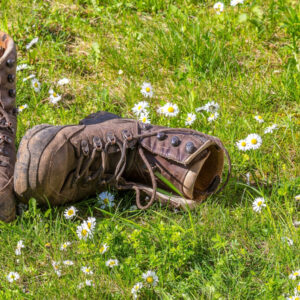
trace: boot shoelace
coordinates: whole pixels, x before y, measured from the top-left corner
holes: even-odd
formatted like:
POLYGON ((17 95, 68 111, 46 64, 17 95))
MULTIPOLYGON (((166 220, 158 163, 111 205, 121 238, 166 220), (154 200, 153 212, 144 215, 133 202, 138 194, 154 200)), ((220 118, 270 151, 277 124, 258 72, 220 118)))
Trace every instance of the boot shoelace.
MULTIPOLYGON (((90 151, 88 140, 81 140, 81 154, 75 172, 74 180, 72 184, 75 184, 88 172, 91 165, 95 159, 97 152, 101 152, 101 165, 95 173, 85 178, 86 182, 89 182, 98 179, 98 183, 102 185, 113 183, 118 189, 133 189, 136 193, 136 204, 138 208, 144 210, 150 207, 153 203, 156 197, 157 187, 156 179, 152 168, 139 141, 146 137, 154 136, 161 132, 187 132, 183 129, 168 128, 141 134, 134 136, 126 130, 122 131, 123 142, 118 140, 113 133, 107 133, 107 142, 103 144, 100 137, 96 136, 93 137, 93 149, 91 155, 89 156, 90 151), (141 204, 140 194, 141 189, 135 182, 128 182, 123 178, 121 177, 125 170, 126 164, 126 151, 128 147, 128 143, 135 140, 137 143, 137 150, 149 173, 152 185, 152 191, 150 199, 146 205, 141 204), (110 146, 117 146, 121 153, 120 158, 113 175, 108 179, 103 179, 107 167, 108 157, 108 151, 110 146), (89 158, 83 170, 81 169, 85 158, 89 158)), ((228 171, 226 180, 222 185, 215 193, 219 193, 227 184, 229 180, 231 172, 231 161, 227 151, 221 142, 213 137, 194 131, 198 136, 202 136, 214 141, 225 153, 228 160, 228 171)))

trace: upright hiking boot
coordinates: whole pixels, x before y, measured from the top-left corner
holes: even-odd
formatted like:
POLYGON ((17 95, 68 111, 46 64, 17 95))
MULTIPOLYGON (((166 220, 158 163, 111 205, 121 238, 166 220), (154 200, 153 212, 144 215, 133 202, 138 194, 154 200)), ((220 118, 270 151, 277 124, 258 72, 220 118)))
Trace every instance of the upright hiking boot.
POLYGON ((15 140, 17 125, 17 110, 15 105, 16 89, 16 84, 15 80, 16 74, 16 62, 17 58, 16 49, 14 42, 6 33, 0 32, 0 220, 2 221, 9 222, 15 218, 15 199, 13 191, 13 174, 16 157, 15 140))
POLYGON ((62 204, 83 199, 102 191, 109 185, 119 189, 132 189, 136 191, 136 198, 137 206, 142 209, 148 208, 156 199, 176 207, 193 208, 209 195, 215 192, 221 181, 225 154, 229 157, 227 152, 219 139, 190 129, 170 128, 146 124, 130 119, 124 119, 112 114, 103 112, 90 115, 78 125, 57 126, 47 125, 40 125, 33 128, 26 133, 21 142, 18 152, 14 178, 14 189, 21 201, 26 202, 32 197, 36 198, 40 203, 62 204), (141 193, 149 196, 141 202, 141 193), (176 190, 178 195, 170 194, 176 190))

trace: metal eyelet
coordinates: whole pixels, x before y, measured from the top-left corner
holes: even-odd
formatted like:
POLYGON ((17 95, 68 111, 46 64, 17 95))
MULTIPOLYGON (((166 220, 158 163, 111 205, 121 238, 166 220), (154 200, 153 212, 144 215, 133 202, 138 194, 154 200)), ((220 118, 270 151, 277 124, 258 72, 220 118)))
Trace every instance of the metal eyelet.
POLYGON ((165 132, 158 132, 157 135, 157 139, 160 141, 164 140, 167 136, 166 136, 165 132))
POLYGON ((177 136, 173 136, 171 140, 171 144, 174 148, 175 147, 179 146, 180 142, 181 142, 179 138, 177 136))
POLYGON ((15 60, 13 59, 9 59, 6 61, 6 65, 10 68, 12 68, 14 66, 15 60))
POLYGON ((196 147, 195 147, 193 142, 187 142, 185 148, 186 152, 190 154, 194 153, 196 151, 196 147))
POLYGON ((8 82, 12 83, 12 81, 13 83, 15 79, 15 75, 11 74, 8 74, 7 78, 8 82))
POLYGON ((13 98, 16 96, 16 90, 14 89, 10 89, 8 92, 9 96, 13 98))

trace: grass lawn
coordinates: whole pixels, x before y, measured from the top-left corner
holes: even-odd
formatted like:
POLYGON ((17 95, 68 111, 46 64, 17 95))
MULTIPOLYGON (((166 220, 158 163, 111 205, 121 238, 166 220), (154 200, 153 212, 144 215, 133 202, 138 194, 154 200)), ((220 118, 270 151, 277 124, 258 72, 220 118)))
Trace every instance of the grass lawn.
POLYGON ((131 289, 138 282, 145 284, 138 294, 138 299, 284 299, 295 294, 295 288, 300 284, 300 234, 295 224, 300 218, 300 202, 296 196, 300 194, 300 92, 300 9, 299 2, 294 0, 249 0, 232 7, 229 0, 224 1, 224 10, 218 14, 212 1, 177 0, 10 0, 0 2, 0 29, 9 33, 16 42, 18 50, 18 65, 27 64, 28 68, 17 72, 17 106, 28 105, 18 116, 17 144, 28 129, 38 124, 76 124, 87 115, 98 110, 106 110, 126 117, 137 118, 131 108, 140 101, 148 101, 150 123, 175 127, 188 127, 220 138, 230 153, 233 166, 232 178, 224 191, 210 197, 193 212, 173 211, 157 203, 146 211, 134 210, 130 207, 136 203, 134 194, 111 190, 115 197, 115 207, 102 209, 96 197, 73 205, 78 209, 76 218, 66 219, 63 214, 66 207, 40 207, 31 198, 28 208, 11 224, 0 223, 0 299, 133 299, 131 289), (78 238, 75 228, 90 216, 97 217, 93 237, 85 241, 78 238), (256 150, 240 151, 235 143, 255 132, 262 137, 262 145, 256 150), (165 117, 157 113, 157 109, 168 102, 178 105, 179 113, 174 117, 165 117), (209 122, 210 113, 195 110, 214 100, 219 106, 218 117, 209 122), (156 287, 148 286, 141 275, 150 270, 156 273, 158 280, 156 287), (140 92, 143 82, 151 83, 155 95, 146 99, 140 92), (252 203, 256 197, 264 197, 266 206, 259 213, 253 210, 252 203), (49 96, 50 88, 63 97, 55 104, 51 103, 49 96), (35 91, 28 76, 34 74, 41 85, 39 91, 35 91), (191 125, 185 124, 188 112, 196 114, 196 121, 191 125), (21 278, 10 283, 7 277, 10 272, 17 272, 21 278), (105 265, 108 259, 118 259, 118 265, 112 268, 105 265), (20 239, 24 245, 19 256, 15 250, 20 239), (60 87, 57 81, 67 77, 70 83, 60 87), (268 134, 264 130, 273 124, 277 124, 277 128, 268 134), (39 41, 27 50, 26 45, 36 37, 39 41), (90 268, 94 274, 87 274, 80 269, 84 266, 90 268), (64 251, 60 249, 62 242, 72 242, 64 251), (105 243, 110 248, 101 254, 101 248, 105 243), (298 269, 299 274, 292 279, 288 276, 298 269), (71 260, 75 265, 63 265, 64 260, 71 260))

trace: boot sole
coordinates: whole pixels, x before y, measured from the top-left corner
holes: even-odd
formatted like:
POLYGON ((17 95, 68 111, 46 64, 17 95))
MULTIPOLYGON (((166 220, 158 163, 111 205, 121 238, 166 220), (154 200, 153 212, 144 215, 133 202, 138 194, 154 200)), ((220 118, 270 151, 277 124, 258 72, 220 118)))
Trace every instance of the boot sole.
POLYGON ((17 156, 17 160, 15 165, 14 180, 14 190, 18 198, 23 202, 27 203, 31 197, 40 197, 36 192, 37 191, 38 177, 38 173, 40 158, 43 152, 47 146, 61 129, 65 128, 67 126, 55 126, 46 124, 42 124, 34 127, 28 131, 22 139, 18 151, 17 156), (35 140, 32 142, 33 138, 35 140))

